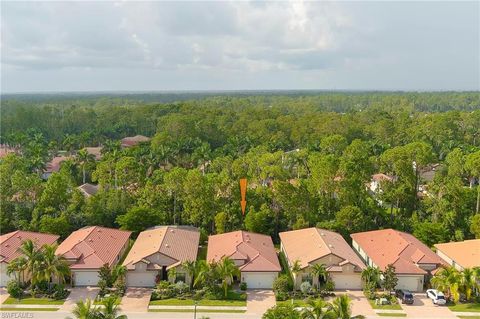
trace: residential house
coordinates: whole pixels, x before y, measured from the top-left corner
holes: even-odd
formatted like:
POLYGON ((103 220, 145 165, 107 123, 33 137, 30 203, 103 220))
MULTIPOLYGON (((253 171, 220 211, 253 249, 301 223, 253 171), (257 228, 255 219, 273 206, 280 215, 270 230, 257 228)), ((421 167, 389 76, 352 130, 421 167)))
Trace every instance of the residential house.
POLYGON ((0 236, 0 287, 5 287, 10 280, 14 279, 14 276, 7 275, 7 267, 10 262, 21 255, 20 247, 25 240, 32 240, 38 248, 46 244, 55 244, 60 236, 56 235, 18 230, 13 232, 7 233, 0 236))
POLYGON ((53 158, 52 159, 51 161, 47 163, 44 171, 42 175, 43 180, 44 179, 48 179, 52 173, 57 172, 60 170, 61 164, 63 162, 69 159, 70 159, 70 157, 61 155, 62 156, 57 156, 53 158))
POLYGON ((150 138, 142 135, 135 135, 137 136, 130 137, 126 137, 121 140, 121 147, 126 148, 135 146, 141 143, 147 142, 150 141, 150 138))
POLYGON ((158 281, 163 280, 181 281, 190 284, 192 279, 182 265, 183 262, 196 260, 199 246, 200 233, 198 229, 190 226, 158 226, 141 232, 132 247, 123 263, 127 268, 127 286, 134 287, 154 287, 158 281), (175 269, 176 276, 168 278, 168 272, 171 269, 175 269))
POLYGON ((363 259, 368 266, 377 267, 383 272, 388 265, 393 265, 398 279, 397 289, 405 289, 416 292, 422 291, 426 282, 428 282, 432 272, 436 271, 439 267, 445 264, 443 260, 425 245, 412 235, 407 233, 391 229, 378 230, 351 234, 353 248, 363 259))
POLYGON ((303 282, 308 281, 314 286, 319 286, 319 276, 312 275, 312 271, 315 264, 320 264, 324 265, 336 289, 362 289, 361 272, 366 266, 340 234, 326 230, 313 227, 304 229, 282 232, 279 234, 281 242, 281 250, 285 256, 290 270, 298 260, 300 267, 299 273, 293 273, 295 287, 298 289, 303 282))
POLYGON ((118 264, 127 249, 131 232, 115 229, 97 226, 89 226, 75 231, 62 242, 56 250, 56 254, 66 258, 72 273, 72 284, 75 286, 86 286, 97 285, 99 279, 98 274, 101 267, 106 264, 111 267, 118 264))
POLYGON ((227 233, 209 236, 207 254, 207 261, 212 262, 219 262, 222 258, 227 257, 233 260, 238 267, 241 273, 239 280, 246 283, 248 288, 255 289, 272 289, 273 283, 281 269, 280 264, 271 237, 266 235, 242 231, 236 231, 227 233))
POLYGON ((86 150, 88 154, 93 155, 96 161, 97 161, 101 160, 102 156, 101 150, 102 152, 103 147, 99 146, 101 147, 85 147, 85 151, 86 150))
POLYGON ((94 195, 98 192, 99 186, 97 185, 92 184, 88 183, 86 183, 76 188, 86 197, 90 197, 94 195))
POLYGON ((472 240, 467 240, 459 242, 454 242, 435 244, 436 251, 437 255, 443 259, 450 265, 461 271, 466 268, 480 267, 480 239, 474 239, 472 240))
POLYGON ((382 173, 378 173, 373 175, 372 176, 371 180, 368 185, 368 189, 373 193, 382 193, 381 184, 385 182, 390 182, 394 181, 394 177, 382 173))

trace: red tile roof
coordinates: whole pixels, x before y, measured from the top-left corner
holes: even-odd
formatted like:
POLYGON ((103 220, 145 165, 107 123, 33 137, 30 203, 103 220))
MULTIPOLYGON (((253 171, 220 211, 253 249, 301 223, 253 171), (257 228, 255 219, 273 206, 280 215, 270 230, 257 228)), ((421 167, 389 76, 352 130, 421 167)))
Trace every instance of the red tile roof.
POLYGON ((12 260, 21 255, 19 249, 22 243, 26 240, 30 239, 35 243, 37 247, 41 247, 45 244, 54 244, 58 240, 59 236, 57 235, 42 233, 33 232, 17 230, 13 232, 5 234, 0 236, 0 262, 4 262, 8 263, 12 260))
POLYGON ((396 273, 403 274, 425 274, 428 273, 417 265, 425 264, 434 264, 438 267, 446 264, 443 260, 425 245, 412 235, 407 233, 391 229, 385 229, 383 230, 378 230, 351 234, 351 238, 355 241, 376 265, 383 271, 391 263, 396 269, 396 273))
POLYGON ((70 157, 64 156, 55 156, 51 161, 46 164, 45 172, 48 173, 58 172, 60 169, 60 167, 61 163, 69 159, 70 159, 70 157))
POLYGON ((103 147, 99 146, 101 147, 85 147, 85 151, 86 150, 88 154, 93 155, 97 161, 101 159, 102 157, 101 150, 102 152, 103 147))
POLYGON ((142 142, 146 142, 150 141, 150 138, 142 135, 135 135, 137 136, 130 137, 126 137, 121 140, 121 146, 124 147, 130 147, 135 146, 140 143, 142 142))
POLYGON ((437 252, 441 252, 451 259, 457 264, 465 268, 471 268, 480 266, 480 239, 474 239, 472 240, 467 240, 460 242, 456 242, 442 243, 434 245, 437 249, 437 252))
MULTIPOLYGON (((300 262, 301 268, 305 268, 318 259, 333 254, 343 259, 339 264, 339 266, 350 263, 356 266, 358 270, 364 269, 365 265, 362 261, 340 234, 323 229, 313 227, 309 228, 279 233, 280 238, 284 249, 291 264, 297 260, 300 262)), ((334 265, 330 270, 333 271, 338 270, 334 265)))
POLYGON ((158 252, 173 259, 175 262, 170 265, 161 265, 168 266, 177 265, 185 261, 196 261, 199 245, 200 233, 198 229, 190 226, 159 226, 141 232, 135 242, 127 256, 123 264, 128 268, 132 268, 135 263, 158 252))
POLYGON ((275 249, 272 240, 270 236, 243 231, 235 231, 233 232, 209 236, 208 242, 207 261, 219 261, 224 257, 228 257, 234 260, 240 260, 245 263, 239 266, 240 271, 245 272, 279 272, 281 269, 275 249))
POLYGON ((75 231, 62 242, 57 249, 56 254, 62 255, 66 258, 76 260, 69 268, 76 269, 97 269, 106 264, 110 265, 115 264, 117 257, 129 239, 131 232, 115 229, 96 226, 90 226, 75 231))
POLYGON ((377 181, 385 181, 383 180, 392 181, 393 179, 393 177, 387 175, 382 173, 378 173, 373 175, 372 176, 372 180, 377 181))

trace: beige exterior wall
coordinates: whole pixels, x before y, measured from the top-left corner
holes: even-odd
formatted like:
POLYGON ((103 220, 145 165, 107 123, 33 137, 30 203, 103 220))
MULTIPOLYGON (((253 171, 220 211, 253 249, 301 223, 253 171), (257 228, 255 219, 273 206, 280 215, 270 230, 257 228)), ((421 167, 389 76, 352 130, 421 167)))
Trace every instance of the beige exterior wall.
POLYGON ((352 239, 352 246, 354 250, 361 258, 367 266, 376 267, 378 267, 368 256, 364 250, 360 247, 356 241, 352 239))
POLYGON ((454 266, 457 270, 462 271, 463 271, 464 268, 460 265, 458 264, 452 259, 445 254, 440 250, 437 247, 437 252, 436 250, 437 255, 447 262, 449 264, 452 266, 454 266))

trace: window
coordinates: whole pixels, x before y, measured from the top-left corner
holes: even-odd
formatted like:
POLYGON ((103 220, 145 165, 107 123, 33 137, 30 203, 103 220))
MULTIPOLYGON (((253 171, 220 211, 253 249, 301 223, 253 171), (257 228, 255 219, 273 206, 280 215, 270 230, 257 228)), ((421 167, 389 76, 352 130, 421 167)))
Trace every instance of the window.
POLYGON ((180 281, 184 283, 186 282, 186 274, 184 273, 177 273, 175 282, 180 282, 180 281))

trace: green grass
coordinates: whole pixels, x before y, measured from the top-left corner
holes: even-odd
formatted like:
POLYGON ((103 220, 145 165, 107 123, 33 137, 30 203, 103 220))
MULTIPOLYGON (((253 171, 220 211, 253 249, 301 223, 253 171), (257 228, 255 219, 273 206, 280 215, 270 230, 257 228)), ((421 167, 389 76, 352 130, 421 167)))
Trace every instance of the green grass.
POLYGON ((2 304, 9 304, 30 305, 62 305, 65 301, 64 299, 60 300, 56 300, 48 298, 32 298, 26 297, 28 298, 23 298, 19 300, 15 298, 10 297, 2 304))
MULTIPOLYGON (((302 299, 294 299, 293 302, 293 306, 296 307, 303 307, 307 306, 306 300, 302 299)), ((277 301, 276 304, 279 305, 292 305, 292 301, 290 298, 289 300, 281 301, 277 301)))
POLYGON ((205 245, 201 246, 203 247, 199 247, 197 256, 197 260, 206 260, 207 252, 207 246, 205 245))
POLYGON ((458 318, 463 319, 480 319, 480 316, 458 316, 458 318))
MULTIPOLYGON (((202 306, 235 306, 239 307, 246 306, 246 300, 210 300, 202 299, 204 300, 199 300, 197 305, 202 306)), ((193 306, 195 301, 191 299, 182 300, 184 299, 170 298, 172 299, 157 300, 151 301, 149 305, 156 305, 177 306, 193 306)))
POLYGON ((35 311, 57 311, 60 309, 58 308, 20 308, 2 307, 1 309, 0 307, 0 311, 18 312, 35 311))
POLYGON ((370 304, 373 309, 391 310, 402 310, 401 306, 399 304, 381 305, 377 305, 375 304, 375 300, 370 300, 370 299, 368 300, 370 304))
MULTIPOLYGON (((94 304, 96 305, 100 305, 102 304, 102 300, 96 299, 95 298, 94 304)), ((121 297, 116 297, 116 303, 117 305, 120 304, 121 300, 121 297)))
MULTIPOLYGON (((185 309, 149 309, 148 312, 160 312, 167 313, 172 312, 189 313, 193 313, 194 311, 195 310, 185 309)), ((197 313, 244 313, 247 311, 243 310, 207 310, 197 309, 197 313)))
POLYGON ((480 303, 461 303, 450 306, 448 306, 451 311, 458 312, 480 312, 480 303))
POLYGON ((378 316, 389 317, 404 317, 408 316, 406 314, 398 313, 377 313, 378 316))

